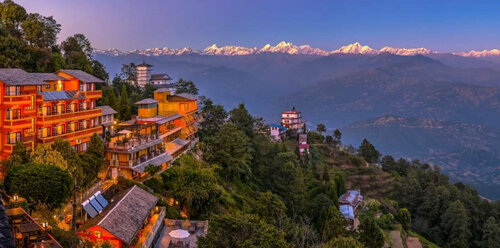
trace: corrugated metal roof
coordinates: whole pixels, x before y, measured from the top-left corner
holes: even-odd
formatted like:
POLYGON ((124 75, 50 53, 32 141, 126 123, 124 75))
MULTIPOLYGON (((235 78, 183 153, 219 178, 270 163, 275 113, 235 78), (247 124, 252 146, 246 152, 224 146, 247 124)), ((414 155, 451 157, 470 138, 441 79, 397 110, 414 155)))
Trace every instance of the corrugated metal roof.
POLYGON ((88 83, 104 83, 104 80, 98 78, 88 73, 81 70, 71 70, 66 69, 58 71, 65 73, 74 77, 80 80, 81 81, 88 83))
POLYGON ((103 213, 98 216, 98 225, 106 230, 127 244, 131 243, 144 223, 150 212, 156 204, 159 198, 153 195, 137 186, 133 186, 122 195, 114 199, 112 203, 107 207, 103 213))
POLYGON ((115 114, 119 113, 109 106, 105 105, 103 106, 97 106, 97 108, 100 108, 102 112, 103 117, 105 115, 107 115, 115 114))
POLYGON ((163 164, 173 160, 173 157, 170 155, 166 153, 164 153, 152 159, 146 161, 132 168, 133 170, 140 173, 144 173, 145 168, 149 165, 160 166, 163 164))
POLYGON ((147 99, 144 99, 135 103, 136 105, 151 104, 157 103, 159 101, 149 98, 145 98, 147 99))
POLYGON ((164 74, 151 74, 151 80, 170 80, 172 79, 168 74, 162 73, 164 74))
POLYGON ((53 101, 62 100, 81 99, 85 99, 85 96, 81 94, 78 93, 78 91, 47 91, 42 93, 44 101, 53 101))

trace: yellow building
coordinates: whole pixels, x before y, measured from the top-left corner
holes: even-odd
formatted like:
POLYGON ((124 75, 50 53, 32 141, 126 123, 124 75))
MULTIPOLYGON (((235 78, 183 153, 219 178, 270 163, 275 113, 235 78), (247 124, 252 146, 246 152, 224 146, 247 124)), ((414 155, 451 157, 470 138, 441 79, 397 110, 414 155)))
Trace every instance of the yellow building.
POLYGON ((197 97, 185 94, 171 95, 170 92, 161 89, 156 91, 154 95, 155 99, 144 99, 136 103, 138 106, 138 117, 121 123, 116 127, 117 133, 107 145, 106 157, 108 164, 108 169, 107 176, 113 178, 121 176, 131 179, 140 179, 147 175, 145 170, 148 165, 158 166, 162 170, 168 168, 171 162, 190 147, 196 141, 197 123, 196 115, 197 109, 197 97))

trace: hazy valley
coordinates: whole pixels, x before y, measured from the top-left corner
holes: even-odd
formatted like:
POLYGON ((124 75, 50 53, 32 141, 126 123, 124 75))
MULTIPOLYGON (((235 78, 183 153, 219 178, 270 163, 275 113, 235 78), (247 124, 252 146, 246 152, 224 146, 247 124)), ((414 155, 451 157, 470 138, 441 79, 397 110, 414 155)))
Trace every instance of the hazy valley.
POLYGON ((277 122, 281 111, 295 106, 302 111, 311 129, 320 121, 330 129, 343 128, 345 143, 358 146, 362 138, 367 137, 382 152, 404 157, 418 159, 439 164, 448 175, 474 185, 485 196, 499 200, 500 175, 499 138, 500 104, 500 61, 494 53, 484 57, 471 52, 458 54, 431 52, 420 49, 410 56, 400 56, 401 50, 386 52, 368 50, 356 45, 350 53, 321 53, 311 48, 308 53, 287 52, 292 50, 261 52, 257 50, 241 55, 228 54, 223 51, 209 53, 183 49, 185 52, 163 52, 159 49, 146 52, 122 52, 100 51, 93 55, 104 64, 112 76, 120 70, 122 64, 145 61, 154 65, 153 71, 158 73, 165 72, 175 79, 182 78, 193 80, 199 88, 201 93, 230 108, 241 102, 245 103, 250 111, 265 118, 269 122, 277 122), (403 119, 383 117, 388 115, 399 116, 403 119))

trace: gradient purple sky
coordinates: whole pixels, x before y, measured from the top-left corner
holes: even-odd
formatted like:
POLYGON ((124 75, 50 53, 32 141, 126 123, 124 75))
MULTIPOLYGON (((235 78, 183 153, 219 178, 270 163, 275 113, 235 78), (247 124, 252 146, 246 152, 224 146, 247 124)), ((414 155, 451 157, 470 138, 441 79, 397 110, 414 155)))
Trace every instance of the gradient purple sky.
POLYGON ((384 46, 403 47, 426 47, 434 50, 445 51, 481 50, 485 49, 500 48, 500 1, 412 1, 408 0, 352 1, 335 1, 317 0, 313 1, 277 0, 98 0, 14 0, 29 11, 53 16, 62 26, 61 39, 76 33, 84 33, 91 41, 96 48, 115 48, 126 50, 168 46, 173 49, 188 46, 197 49, 202 49, 214 43, 220 46, 225 45, 262 46, 268 43, 275 44, 282 40, 288 41, 297 45, 306 44, 328 50, 335 49, 343 45, 357 41, 378 49, 384 46))

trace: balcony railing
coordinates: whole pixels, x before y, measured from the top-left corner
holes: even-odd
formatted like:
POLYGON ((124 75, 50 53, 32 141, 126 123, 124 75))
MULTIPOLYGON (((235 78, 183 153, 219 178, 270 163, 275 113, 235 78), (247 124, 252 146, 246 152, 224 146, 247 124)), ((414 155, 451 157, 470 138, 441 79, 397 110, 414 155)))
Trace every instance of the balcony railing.
POLYGON ((124 142, 121 140, 117 140, 108 144, 108 148, 114 150, 124 150, 128 152, 133 152, 146 149, 157 144, 161 144, 162 138, 157 136, 158 135, 153 134, 145 137, 133 137, 129 139, 124 142))
POLYGON ((68 132, 56 135, 53 135, 45 137, 38 137, 38 139, 44 143, 49 142, 55 141, 56 139, 77 138, 93 135, 95 133, 99 133, 102 131, 102 127, 97 127, 87 128, 72 132, 68 132))
POLYGON ((97 108, 96 109, 73 112, 71 111, 67 111, 64 113, 60 113, 48 115, 41 116, 37 116, 37 121, 46 122, 50 123, 53 122, 58 122, 62 120, 63 118, 65 122, 70 121, 79 120, 77 119, 82 119, 82 117, 92 118, 93 117, 97 117, 101 115, 101 109, 97 108))
POLYGON ((95 90, 93 91, 81 91, 79 92, 85 96, 85 98, 102 98, 102 91, 100 90, 95 90))
POLYGON ((8 119, 4 121, 4 127, 11 128, 22 129, 31 127, 32 121, 31 123, 31 118, 34 118, 32 117, 24 117, 26 118, 12 119, 8 119))
POLYGON ((14 95, 10 96, 6 95, 4 97, 4 104, 31 104, 32 100, 32 96, 36 97, 36 94, 34 93, 25 92, 27 93, 20 95, 14 95))
POLYGON ((163 148, 159 148, 147 154, 142 155, 140 158, 134 161, 133 160, 129 160, 129 167, 134 167, 151 160, 165 153, 165 149, 163 148))

